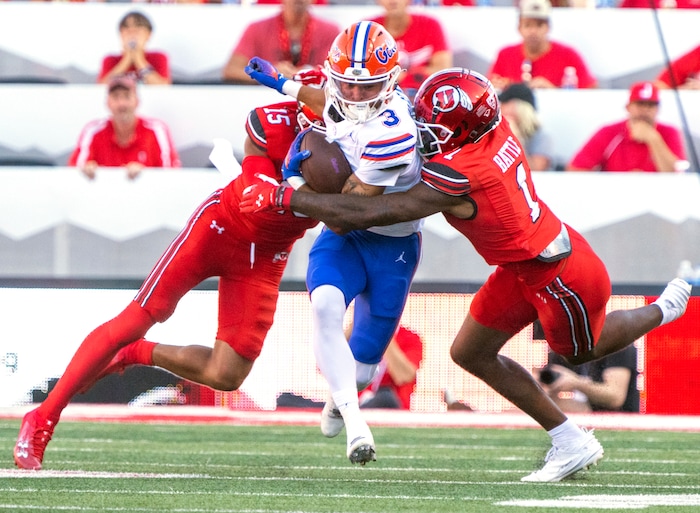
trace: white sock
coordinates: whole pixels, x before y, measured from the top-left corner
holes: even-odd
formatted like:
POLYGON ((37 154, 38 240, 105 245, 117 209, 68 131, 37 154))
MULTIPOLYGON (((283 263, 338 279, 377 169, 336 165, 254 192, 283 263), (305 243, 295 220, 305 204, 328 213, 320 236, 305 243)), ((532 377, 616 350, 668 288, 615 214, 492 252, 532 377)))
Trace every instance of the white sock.
POLYGON ((547 432, 552 439, 553 444, 559 446, 564 446, 569 445, 583 437, 585 433, 579 426, 570 419, 565 420, 567 421, 547 432))
POLYGON ((314 351, 318 367, 328 383, 330 391, 338 408, 342 411, 343 404, 353 402, 357 403, 356 368, 355 361, 343 331, 343 320, 345 312, 345 302, 343 293, 338 288, 328 285, 318 287, 312 292, 311 297, 313 320, 312 338, 314 351))
POLYGON ((364 418, 362 417, 356 391, 355 393, 354 400, 342 392, 332 394, 337 405, 338 401, 342 401, 342 405, 337 406, 343 418, 349 443, 358 436, 371 436, 371 432, 364 418))
POLYGON ((688 283, 683 280, 676 278, 668 284, 658 299, 652 303, 660 308, 662 315, 662 320, 659 326, 662 326, 678 318, 683 315, 686 309, 692 287, 688 283))
POLYGON ((662 295, 656 300, 651 304, 658 306, 662 313, 662 320, 659 326, 663 326, 672 320, 674 320, 673 313, 670 309, 666 299, 662 295))

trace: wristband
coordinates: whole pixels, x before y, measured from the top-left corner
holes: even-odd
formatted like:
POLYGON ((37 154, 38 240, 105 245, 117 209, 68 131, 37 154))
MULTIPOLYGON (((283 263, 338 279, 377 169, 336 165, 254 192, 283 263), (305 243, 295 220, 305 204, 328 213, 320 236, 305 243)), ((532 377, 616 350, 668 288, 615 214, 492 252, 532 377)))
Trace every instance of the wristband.
POLYGON ((296 99, 302 86, 303 85, 292 80, 287 79, 283 84, 281 89, 283 93, 292 97, 296 99))
POLYGON ((275 190, 275 206, 287 210, 290 208, 292 193, 293 195, 294 190, 293 188, 284 186, 278 186, 275 190))
POLYGON ((303 177, 299 175, 294 175, 296 176, 291 176, 286 180, 289 185, 295 190, 297 190, 301 187, 306 184, 306 180, 303 177))

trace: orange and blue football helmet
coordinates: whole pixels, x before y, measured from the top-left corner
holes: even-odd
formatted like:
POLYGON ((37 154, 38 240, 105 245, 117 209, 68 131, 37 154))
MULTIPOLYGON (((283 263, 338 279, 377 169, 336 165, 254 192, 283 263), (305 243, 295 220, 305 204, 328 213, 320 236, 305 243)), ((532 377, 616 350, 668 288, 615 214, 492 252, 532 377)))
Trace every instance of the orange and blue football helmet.
POLYGON ((329 79, 325 89, 327 101, 335 105, 338 111, 348 120, 355 123, 363 123, 378 115, 384 105, 391 100, 401 69, 399 62, 398 48, 394 39, 382 25, 375 22, 363 21, 351 25, 338 35, 332 45, 325 65, 327 74, 329 79), (370 98, 359 100, 348 97, 343 91, 348 86, 363 86, 381 84, 378 94, 370 98))

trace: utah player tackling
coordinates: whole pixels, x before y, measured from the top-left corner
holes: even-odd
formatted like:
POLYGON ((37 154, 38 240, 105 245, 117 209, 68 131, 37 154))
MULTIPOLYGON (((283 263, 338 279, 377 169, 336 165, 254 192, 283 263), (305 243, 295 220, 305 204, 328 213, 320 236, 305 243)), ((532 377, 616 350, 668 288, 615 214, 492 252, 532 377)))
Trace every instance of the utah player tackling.
POLYGON ((184 378, 220 390, 229 391, 238 389, 251 370, 273 321, 278 295, 278 289, 293 243, 318 222, 289 212, 269 212, 264 215, 252 215, 239 212, 239 202, 246 188, 260 181, 260 173, 281 181, 280 168, 288 147, 297 134, 298 102, 286 102, 253 109, 247 119, 242 174, 224 188, 216 191, 200 205, 164 253, 142 285, 133 301, 117 317, 98 327, 83 341, 59 381, 43 403, 24 417, 14 452, 15 464, 22 469, 41 469, 45 449, 63 410, 74 395, 87 389, 104 375, 123 370, 126 366, 136 364, 158 366, 184 378), (143 339, 155 322, 163 322, 171 316, 181 298, 204 279, 219 276, 218 329, 213 347, 194 345, 182 347, 155 343, 143 339))
MULTIPOLYGON (((681 279, 672 280, 655 303, 631 310, 605 312, 612 288, 605 266, 580 234, 560 221, 537 195, 522 147, 505 120, 501 120, 499 103, 492 84, 477 72, 454 67, 434 74, 423 83, 413 102, 421 139, 421 152, 428 161, 423 165, 421 182, 406 192, 369 198, 359 196, 310 194, 299 192, 271 195, 284 201, 269 208, 289 208, 319 219, 344 231, 420 218, 438 212, 470 241, 488 263, 498 266, 472 300, 470 310, 451 347, 451 356, 458 365, 483 381, 538 422, 552 437, 552 446, 541 469, 523 477, 523 481, 556 482, 601 460, 604 450, 592 433, 580 428, 554 404, 527 370, 499 352, 510 338, 539 318, 550 348, 576 365, 619 351, 654 328, 677 319, 685 312, 692 287, 681 279)), ((250 198, 244 195, 242 211, 252 211, 250 198)))

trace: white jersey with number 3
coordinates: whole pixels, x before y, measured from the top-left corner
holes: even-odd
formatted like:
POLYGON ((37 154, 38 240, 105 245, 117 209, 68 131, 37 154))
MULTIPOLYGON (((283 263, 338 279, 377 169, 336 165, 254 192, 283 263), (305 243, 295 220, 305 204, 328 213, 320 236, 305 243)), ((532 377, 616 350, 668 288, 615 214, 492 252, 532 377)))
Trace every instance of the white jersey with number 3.
MULTIPOLYGON (((344 120, 336 122, 329 113, 329 108, 334 108, 328 102, 324 114, 326 126, 326 135, 329 140, 337 142, 343 151, 355 175, 365 184, 385 187, 385 194, 408 190, 420 180, 421 166, 421 159, 416 148, 417 136, 417 129, 411 113, 411 107, 407 98, 397 90, 388 103, 377 116, 364 123, 354 123, 344 120)), ((369 228, 369 231, 388 236, 406 236, 421 230, 422 220, 416 220, 387 226, 369 228)))

